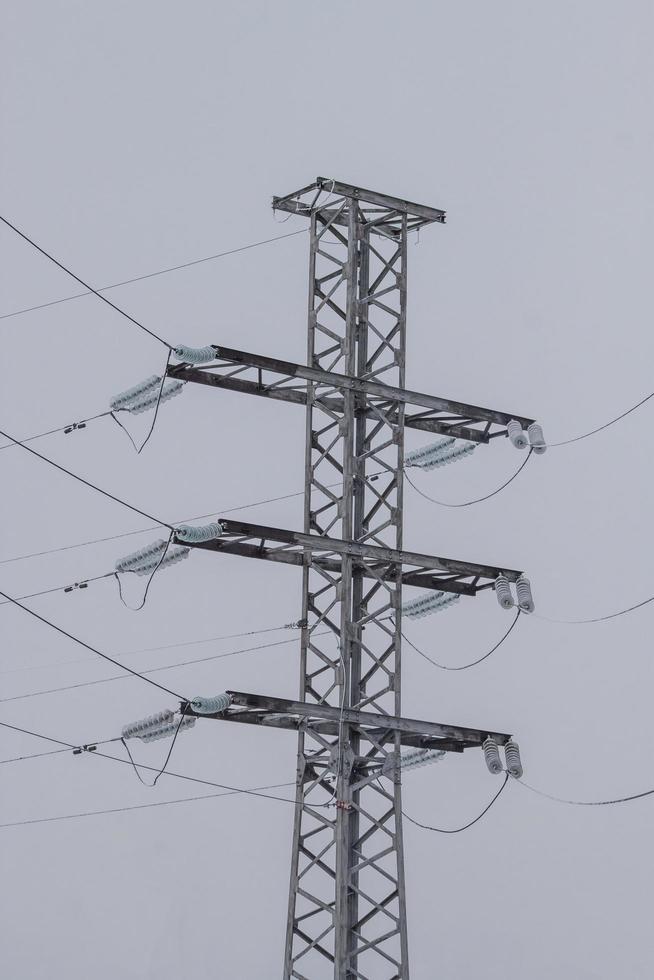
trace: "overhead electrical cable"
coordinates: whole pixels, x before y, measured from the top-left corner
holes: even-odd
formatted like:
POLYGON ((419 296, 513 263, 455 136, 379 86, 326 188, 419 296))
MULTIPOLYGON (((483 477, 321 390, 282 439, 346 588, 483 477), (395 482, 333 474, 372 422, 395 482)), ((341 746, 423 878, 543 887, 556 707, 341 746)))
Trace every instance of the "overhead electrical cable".
POLYGON ((573 620, 551 618, 537 613, 531 613, 534 617, 545 621, 557 624, 574 625, 590 624, 607 621, 624 615, 641 608, 654 601, 654 596, 652 596, 636 604, 618 611, 611 614, 593 618, 573 620))
MULTIPOLYGON (((246 631, 239 633, 221 635, 192 640, 181 641, 174 643, 125 651, 120 656, 126 656, 188 646, 204 644, 217 641, 267 633, 288 629, 297 628, 296 624, 287 624, 282 626, 246 631)), ((42 669, 50 669, 57 667, 80 664, 89 662, 87 658, 65 661, 58 661, 52 664, 31 665, 0 670, 0 675, 42 669)))
POLYGON ((130 504, 71 471, 16 439, 11 435, 0 429, 0 435, 22 448, 27 452, 33 455, 74 479, 117 503, 150 520, 154 521, 157 525, 166 527, 173 532, 174 529, 172 525, 164 521, 159 520, 146 512, 130 504))
MULTIPOLYGON (((184 774, 166 770, 165 775, 170 777, 234 792, 256 796, 290 804, 294 806, 303 805, 294 799, 274 796, 251 789, 238 787, 184 774)), ((1 722, 0 726, 9 728, 60 745, 67 745, 72 750, 81 747, 57 739, 1 722)), ((98 751, 94 751, 90 754, 94 758, 101 758, 124 765, 131 765, 130 760, 98 751)), ((161 771, 156 767, 139 763, 140 768, 156 773, 161 771)), ((328 808, 328 804, 315 803, 311 805, 316 808, 328 808)), ((87 746, 106 744, 99 742, 87 742, 87 746)), ((121 741, 120 737, 109 741, 121 741)), ((295 785, 293 782, 287 785, 295 785)))
POLYGON ((451 508, 459 508, 471 506, 489 499, 498 494, 517 478, 527 464, 532 455, 533 449, 530 449, 526 457, 518 468, 508 480, 490 493, 479 498, 459 503, 446 502, 434 498, 424 492, 412 481, 405 468, 404 474, 408 482, 415 491, 425 499, 440 506, 451 508))
POLYGON ((99 287, 95 290, 89 289, 83 292, 8 313, 0 315, 0 320, 17 316, 71 301, 87 296, 101 293, 124 286, 195 266, 204 263, 261 246, 283 239, 307 233, 308 229, 304 228, 297 231, 284 234, 200 258, 105 286, 99 287))
POLYGON ((43 617, 6 593, 0 590, 0 595, 31 616, 100 657, 132 675, 180 700, 185 700, 184 696, 154 681, 94 647, 43 617))
MULTIPOLYGON (((185 798, 124 806, 106 809, 79 812, 49 817, 15 821, 0 824, 0 829, 6 829, 14 827, 56 822, 102 815, 110 815, 138 810, 162 807, 202 800, 214 799, 219 797, 239 795, 245 792, 255 795, 262 795, 262 791, 284 788, 295 785, 294 781, 276 784, 271 784, 244 790, 237 789, 185 798)), ((271 795, 270 799, 280 799, 271 795)))
MULTIPOLYGON (((22 595, 15 598, 22 600, 32 598, 64 591, 70 587, 68 583, 66 586, 55 587, 28 594, 22 595)), ((76 586, 85 586, 90 583, 115 576, 113 571, 105 574, 85 579, 76 586)), ((6 605, 10 605, 10 600, 0 601, 0 606, 6 605)))
MULTIPOLYGON (((0 560, 0 565, 35 558, 88 546, 98 543, 102 543, 143 533, 153 530, 157 530, 159 526, 168 526, 158 522, 153 525, 135 530, 86 541, 33 553, 22 555, 0 560)), ((228 508, 217 508, 210 513, 184 519, 184 523, 214 517, 217 513, 222 515, 260 506, 268 503, 272 503, 303 496, 305 490, 301 490, 290 493, 245 504, 228 508)), ((340 486, 340 483, 329 486, 340 486)))
POLYGON ((29 755, 26 755, 0 760, 0 765, 24 761, 32 759, 40 758, 67 752, 70 751, 69 748, 63 748, 37 753, 33 753, 29 755))
MULTIPOLYGON (((22 439, 21 442, 23 444, 43 438, 47 436, 61 432, 65 432, 69 433, 85 427, 89 422, 113 415, 112 411, 107 411, 82 419, 76 422, 54 428, 22 439)), ((17 442, 10 442, 0 447, 0 451, 10 448, 14 448, 17 442)))
POLYGON ((598 427, 580 435, 569 439, 554 443, 546 443, 547 448, 554 448, 571 444, 585 439, 606 429, 631 414, 654 397, 654 391, 646 396, 626 411, 612 419, 608 422, 598 427))
POLYGON ((0 214, 0 220, 7 226, 58 267, 79 283, 87 292, 91 293, 143 331, 171 350, 173 346, 132 316, 103 295, 74 273, 70 269, 39 245, 35 241, 0 214))
POLYGON ((480 821, 491 808, 505 789, 509 779, 509 774, 507 771, 503 783, 487 805, 475 818, 464 825, 453 829, 444 828, 440 828, 423 823, 415 819, 402 810, 402 815, 412 824, 423 829, 442 834, 456 834, 465 831, 480 821))
POLYGON ((477 665, 492 655, 502 644, 508 637, 516 625, 521 614, 521 610, 517 610, 516 614, 511 624, 508 629, 494 646, 481 657, 473 661, 461 666, 450 666, 439 663, 433 659, 418 647, 401 630, 401 636, 414 651, 434 666, 440 669, 448 671, 458 671, 465 670, 477 665))
POLYGON ((631 795, 609 799, 589 801, 575 800, 563 798, 546 793, 526 783, 522 780, 515 780, 526 789, 540 796, 559 803, 576 806, 590 807, 591 806, 605 806, 626 803, 654 795, 654 788, 631 795))
MULTIPOLYGON (((156 667, 141 671, 137 676, 142 677, 152 674, 181 667, 214 661, 260 650, 273 648, 297 642, 297 636, 293 638, 222 653, 209 656, 156 667)), ((72 684, 0 699, 0 703, 4 703, 57 693, 117 681, 129 679, 129 675, 121 674, 89 681, 72 684)), ((330 630, 315 631, 313 636, 326 635, 330 630)))

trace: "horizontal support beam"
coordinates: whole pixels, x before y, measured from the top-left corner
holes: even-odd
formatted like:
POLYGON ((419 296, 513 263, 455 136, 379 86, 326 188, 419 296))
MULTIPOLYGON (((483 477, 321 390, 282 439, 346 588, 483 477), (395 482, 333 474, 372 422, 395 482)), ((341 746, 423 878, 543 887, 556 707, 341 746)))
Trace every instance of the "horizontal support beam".
MULTIPOLYGON (((219 714, 196 716, 268 728, 274 728, 296 732, 309 728, 314 732, 329 736, 337 737, 341 729, 339 722, 335 720, 314 719, 308 723, 305 717, 268 711, 264 709, 240 709, 230 710, 219 714)), ((401 744, 406 747, 433 748, 448 752, 462 753, 465 748, 479 747, 477 742, 447 739, 438 737, 402 732, 400 736, 401 744)), ((395 733, 386 729, 367 727, 360 729, 360 733, 375 743, 381 744, 394 739, 395 733)), ((186 714, 195 713, 190 709, 186 708, 186 714)))
MULTIPOLYGON (((179 542, 193 547, 297 565, 305 564, 304 555, 320 554, 349 556, 359 560, 365 569, 368 561, 369 577, 382 578, 395 581, 401 576, 410 585, 415 572, 402 573, 405 566, 422 571, 429 570, 447 573, 456 579, 434 580, 434 585, 421 582, 422 587, 472 594, 480 588, 477 580, 482 579, 492 583, 500 573, 515 583, 522 571, 495 566, 485 565, 345 540, 218 517, 224 529, 221 537, 198 544, 179 542), (463 576, 474 579, 469 588, 461 588, 455 580, 463 576), (269 546, 267 541, 295 548, 296 552, 269 546), (396 566, 397 570, 392 575, 382 574, 385 566, 396 566), (258 543, 248 544, 248 538, 258 543)), ((323 567, 340 572, 340 560, 319 559, 318 563, 325 562, 323 567)))
MULTIPOLYGON (((216 345, 217 358, 228 365, 209 366, 204 369, 192 368, 182 364, 169 368, 168 374, 181 380, 220 385, 220 381, 206 381, 208 373, 229 365, 239 365, 273 373, 290 380, 300 379, 318 385, 361 393, 384 401, 407 405, 414 405, 436 412, 442 412, 475 422, 487 422, 505 426, 514 418, 525 428, 535 420, 520 415, 507 413, 397 387, 381 382, 358 378, 271 357, 216 345)), ((277 382, 275 387, 236 378, 222 379, 222 386, 250 393, 262 393, 267 390, 267 397, 291 400, 305 405, 307 400, 306 392, 296 390, 284 390, 277 382), (260 388, 262 392, 253 392, 253 388, 260 388)), ((339 405, 337 400, 330 400, 329 405, 339 405)))
POLYGON ((230 720, 235 717, 234 708, 252 709, 258 712, 269 712, 273 715, 284 715, 307 720, 307 724, 322 720, 339 724, 350 724, 367 730, 370 735, 375 730, 392 733, 398 732, 422 738, 443 739, 462 742, 468 747, 480 746, 489 735, 501 746, 511 739, 510 734, 494 732, 487 729, 476 729, 364 711, 348 707, 339 707, 227 690, 233 704, 226 712, 204 715, 196 714, 188 702, 181 702, 186 714, 221 720, 230 720))
POLYGON ((393 211, 421 218, 424 223, 444 223, 446 219, 446 212, 440 209, 418 204, 399 198, 328 178, 318 177, 315 182, 283 197, 273 197, 273 210, 283 210, 299 214, 310 212, 310 207, 297 209, 296 203, 303 195, 316 190, 323 190, 330 194, 335 194, 353 200, 370 204, 393 211))

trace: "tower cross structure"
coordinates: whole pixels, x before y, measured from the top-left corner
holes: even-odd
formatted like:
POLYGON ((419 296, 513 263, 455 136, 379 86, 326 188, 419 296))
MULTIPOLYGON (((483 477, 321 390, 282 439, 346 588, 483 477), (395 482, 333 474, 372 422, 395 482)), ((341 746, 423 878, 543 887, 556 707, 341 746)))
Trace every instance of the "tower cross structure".
MULTIPOLYGON (((457 751, 482 745, 485 732, 403 720, 401 645, 403 587, 416 586, 471 595, 493 587, 498 574, 515 583, 520 571, 403 551, 403 474, 405 425, 483 444, 506 434, 509 423, 527 429, 533 420, 405 389, 405 359, 408 235, 428 224, 445 222, 445 211, 320 177, 313 184, 273 201, 274 209, 305 217, 309 223, 308 349, 306 366, 215 345, 216 363, 199 366, 184 363, 168 367, 169 376, 302 405, 306 411, 304 525, 301 533, 225 519, 222 536, 196 547, 302 566, 302 604, 299 700, 292 702, 262 696, 234 695, 236 707, 220 717, 298 732, 296 798, 283 980, 409 980, 400 758, 402 744, 457 751)), ((502 745, 510 736, 496 735, 502 745)))

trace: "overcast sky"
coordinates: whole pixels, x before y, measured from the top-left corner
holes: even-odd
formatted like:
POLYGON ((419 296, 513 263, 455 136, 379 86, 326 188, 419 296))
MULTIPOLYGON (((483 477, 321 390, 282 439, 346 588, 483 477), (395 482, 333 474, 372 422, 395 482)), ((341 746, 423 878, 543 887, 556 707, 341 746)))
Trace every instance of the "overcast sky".
MULTIPOLYGON (((410 243, 407 386, 540 419, 551 442, 583 433, 618 414, 651 390, 652 75, 652 5, 647 2, 323 2, 4 2, 0 45, 2 213, 94 285, 101 286, 302 228, 301 218, 275 225, 269 201, 323 174, 448 210, 448 220, 410 243)), ((1 830, 3 967, 14 980, 138 980, 193 975, 264 980, 281 975, 293 810, 286 804, 239 796, 1 830)), ((405 827, 412 978, 643 980, 654 972, 650 908, 652 802, 575 809, 547 801, 512 783, 484 822, 453 838, 405 827)), ((402 696, 407 715, 516 733, 528 782, 549 793, 599 800, 651 788, 651 607, 604 624, 568 627, 525 616, 502 649, 474 670, 445 675, 406 649, 402 696)), ((405 490, 405 547, 528 571, 539 613, 556 620, 601 616, 650 596, 651 407, 645 407, 605 433, 536 458, 504 493, 472 509, 442 510, 405 490)), ((140 670, 288 638, 295 642, 153 675, 189 696, 233 689, 294 697, 298 688, 297 634, 283 632, 136 654, 127 651, 278 626, 300 617, 299 571, 225 556, 196 553, 155 579, 147 607, 137 615, 121 606, 112 580, 29 600, 35 611, 140 670)), ((302 489, 304 411, 190 385, 161 411, 156 432, 140 458, 109 419, 34 444, 58 462, 168 522, 210 513, 302 489)), ((165 349, 92 296, 0 321, 3 357, 0 426, 21 437, 104 411, 111 396, 163 368, 165 349)), ((301 361, 305 354, 308 239, 301 235, 115 290, 110 297, 174 343, 218 343, 301 361)), ((136 530, 148 523, 16 448, 0 451, 1 560, 136 530)), ((171 777, 146 790, 128 766, 64 754, 1 767, 0 823, 172 800, 206 791, 171 777)), ((175 703, 138 679, 125 680, 0 704, 0 720, 75 743, 115 737, 124 723, 175 703)), ((294 780, 296 745, 292 734, 206 722, 178 740, 172 769, 239 787, 294 780)), ((2 606, 1 698, 112 676, 116 670, 14 607, 2 606)), ((418 820, 452 828, 478 814, 499 785, 476 752, 406 775, 404 808, 418 820)), ((485 653, 511 621, 489 593, 406 628, 411 638, 438 659, 460 665, 485 653)), ((22 595, 109 572, 117 558, 161 535, 149 533, 0 565, 0 589, 22 595)), ((0 230, 1 314, 76 293, 76 284, 7 229, 0 230)), ((483 495, 508 477, 522 457, 502 440, 458 464, 417 478, 426 492, 453 501, 483 495)), ((263 523, 301 527, 301 497, 242 512, 263 523)), ((0 759, 47 750, 47 743, 2 729, 0 759)), ((163 760, 167 742, 134 750, 150 766, 163 760)), ((414 431, 409 449, 428 441, 414 431)))

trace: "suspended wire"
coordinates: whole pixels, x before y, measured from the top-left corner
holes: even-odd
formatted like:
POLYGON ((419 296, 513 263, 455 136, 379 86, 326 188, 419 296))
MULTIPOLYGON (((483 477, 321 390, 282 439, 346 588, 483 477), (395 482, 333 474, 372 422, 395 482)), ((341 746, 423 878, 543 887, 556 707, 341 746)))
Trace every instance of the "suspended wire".
POLYGON ((509 779, 508 771, 505 775, 504 781, 499 789, 485 808, 474 819, 462 826, 457 828, 449 829, 440 828, 425 824, 408 815, 404 810, 401 811, 404 818, 414 825, 423 829, 442 834, 456 834, 468 829, 480 821, 491 808, 505 789, 509 779))
POLYGON ((143 778, 136 764, 125 738, 121 738, 121 742, 124 748, 133 767, 135 773, 137 777, 142 784, 148 788, 152 788, 153 783, 149 783, 145 780, 143 778))
POLYGON ((419 648, 408 638, 404 632, 400 631, 402 637, 414 651, 437 668, 448 671, 458 671, 465 670, 477 665, 492 655, 502 644, 508 637, 516 625, 521 614, 521 610, 518 610, 513 621, 506 632, 496 644, 486 653, 481 657, 474 661, 461 666, 447 666, 436 661, 419 648))
MULTIPOLYGON (((32 441, 67 430, 72 431, 77 429, 81 426, 86 426, 89 422, 106 417, 114 414, 110 411, 106 411, 84 419, 77 422, 68 424, 27 437, 21 440, 22 444, 32 441)), ((0 447, 0 451, 14 447, 17 442, 10 442, 0 447)))
POLYGON ((512 476, 499 487, 487 495, 468 501, 457 503, 444 502, 434 498, 425 493, 412 481, 405 467, 404 474, 408 482, 417 493, 425 499, 440 506, 451 508, 459 508, 471 506, 489 499, 498 494, 517 478, 527 464, 532 455, 533 449, 530 449, 526 457, 512 476))
POLYGON ((162 774, 166 771, 169 762, 186 713, 186 705, 182 709, 180 719, 173 736, 171 744, 163 765, 156 775, 151 783, 147 783, 142 777, 129 748, 125 738, 121 737, 120 741, 125 749, 129 759, 140 782, 148 788, 153 788, 162 774))
MULTIPOLYGON (((181 667, 204 663, 265 649, 272 648, 297 642, 297 636, 293 638, 254 646, 233 651, 229 651, 201 658, 179 662, 174 664, 155 667, 140 672, 139 676, 144 676, 181 667)), ((77 683, 0 699, 0 704, 20 700, 92 686, 128 679, 128 675, 123 674, 95 680, 77 683)), ((326 635, 330 630, 315 631, 314 636, 326 635)))
MULTIPOLYGON (((290 782, 275 784, 271 784, 244 790, 237 789, 220 792, 172 800, 153 802, 99 810, 85 811, 57 816, 16 821, 0 824, 0 829, 7 829, 13 827, 47 823, 76 819, 94 816, 115 814, 144 809, 168 806, 189 802, 212 799, 225 796, 239 795, 245 792, 255 795, 262 795, 262 791, 288 787, 296 784, 290 782)), ((269 799, 279 799, 279 797, 270 796, 269 799)))
POLYGON ((0 596, 12 603, 31 616, 105 660, 112 663, 121 669, 151 685, 181 700, 186 700, 183 696, 136 671, 99 650, 43 617, 6 593, 0 590, 0 596))
POLYGON ((131 607, 125 602, 122 591, 122 587, 120 577, 117 570, 113 574, 118 584, 119 597, 124 606, 132 611, 139 611, 145 606, 147 599, 150 586, 154 577, 164 561, 173 539, 174 532, 172 529, 159 560, 149 576, 141 603, 135 607, 131 607))
POLYGON ((596 623, 610 620, 627 614, 640 608, 654 601, 654 595, 634 605, 610 614, 604 616, 587 619, 571 620, 552 618, 535 613, 531 614, 540 620, 558 624, 576 625, 596 623))
MULTIPOLYGON (((158 529, 159 526, 171 526, 157 522, 153 525, 130 531, 60 547, 0 560, 0 565, 35 558, 88 546, 98 543, 102 543, 135 535, 158 529)), ((211 518, 218 514, 224 515, 230 513, 237 512, 270 503, 278 502, 304 495, 304 489, 294 492, 228 508, 217 508, 210 513, 184 519, 183 523, 211 518)), ((340 482, 327 485, 328 489, 340 485, 340 482)))
MULTIPOLYGON (((257 789, 235 787, 225 784, 167 770, 165 776, 242 794, 256 796, 290 804, 294 806, 303 805, 294 799, 274 796, 261 792, 257 789)), ((9 728, 60 745, 66 745, 72 750, 81 747, 70 743, 14 726, 0 721, 0 726, 9 728)), ((93 751, 90 755, 94 758, 101 758, 125 765, 131 765, 129 760, 98 751, 93 751)), ((324 808, 331 807, 331 803, 312 803, 312 808, 324 808)), ((155 767, 146 765, 141 763, 139 768, 154 772, 160 771, 155 767)), ((108 744, 104 742, 89 742, 85 745, 92 746, 108 744)), ((108 741, 116 742, 121 741, 120 737, 108 741)), ((295 785, 293 782, 284 785, 295 785)))
POLYGON ((67 748, 61 748, 44 752, 4 759, 0 760, 0 765, 12 763, 50 756, 71 751, 67 748))
POLYGON ((172 525, 166 522, 159 520, 146 512, 128 503, 69 470, 16 439, 7 433, 0 429, 0 435, 22 448, 27 452, 33 455, 74 479, 117 503, 150 520, 154 521, 157 525, 166 527, 173 531, 174 529, 172 525))
POLYGON ((604 800, 588 801, 573 800, 559 797, 546 793, 526 783, 521 779, 516 781, 526 789, 540 796, 559 803, 577 806, 605 806, 624 803, 644 798, 649 796, 654 795, 654 789, 650 789, 639 793, 617 798, 604 800))
POLYGON ((652 392, 626 411, 602 425, 596 428, 576 437, 555 443, 547 443, 547 448, 554 448, 571 444, 585 439, 606 429, 629 415, 654 397, 654 392, 652 392))
POLYGON ((0 215, 0 220, 43 255, 74 279, 87 290, 143 331, 171 350, 171 345, 165 340, 103 295, 79 277, 38 244, 30 237, 15 226, 6 218, 0 215))
MULTIPOLYGON (((227 639, 237 638, 294 628, 294 624, 287 624, 282 626, 257 630, 251 630, 238 633, 216 636, 156 646, 126 651, 121 656, 132 655, 187 646, 197 645, 227 639)), ((0 675, 26 671, 37 670, 84 663, 89 661, 85 658, 66 661, 58 661, 53 664, 31 665, 0 670, 0 675)), ((18 598, 22 599, 27 597, 23 596, 18 598)), ((293 642, 289 640, 283 642, 293 642)))
POLYGON ((90 295, 101 293, 127 285, 163 275, 244 251, 248 250, 286 238, 308 233, 308 229, 304 228, 296 231, 280 235, 233 249, 217 253, 171 267, 166 268, 147 274, 101 287, 96 290, 90 290, 1 315, 0 320, 17 316, 81 298, 90 295))
MULTIPOLYGON (((7 722, 0 721, 0 726, 17 732, 21 734, 25 734, 48 742, 67 747, 61 752, 76 749, 82 746, 62 740, 58 739, 11 724, 7 722)), ((105 745, 121 740, 118 738, 113 738, 99 741, 84 743, 88 745, 105 745)), ((39 753, 36 757, 47 754, 60 754, 56 752, 54 753, 39 753)), ((5 761, 18 761, 20 760, 3 760, 5 761)))
MULTIPOLYGON (((66 585, 47 589, 37 592, 20 596, 15 598, 21 600, 36 597, 63 591, 70 586, 66 585)), ((114 576, 113 571, 105 574, 86 579, 79 583, 77 583, 78 586, 83 585, 114 576)), ((5 600, 0 602, 0 606, 7 605, 13 600, 5 600)))
POLYGON ((112 411, 110 414, 113 420, 126 435, 129 439, 135 451, 136 451, 138 455, 140 451, 136 443, 127 427, 120 421, 116 414, 112 411))
POLYGON ((136 450, 138 455, 143 451, 153 433, 156 423, 162 398, 163 391, 172 354, 172 349, 169 348, 166 361, 159 388, 152 421, 148 432, 140 447, 136 450))

